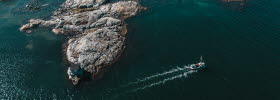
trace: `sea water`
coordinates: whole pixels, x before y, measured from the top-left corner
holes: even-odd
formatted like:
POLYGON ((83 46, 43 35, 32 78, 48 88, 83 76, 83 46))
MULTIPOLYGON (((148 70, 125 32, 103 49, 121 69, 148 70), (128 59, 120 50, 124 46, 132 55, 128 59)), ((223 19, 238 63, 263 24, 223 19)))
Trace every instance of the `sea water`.
POLYGON ((30 35, 19 31, 20 26, 28 22, 29 19, 34 18, 49 19, 52 14, 65 0, 6 0, 0 2, 0 99, 55 99, 116 100, 225 100, 279 100, 280 80, 280 13, 280 0, 252 0, 248 1, 246 7, 240 7, 235 4, 225 4, 217 0, 140 0, 141 4, 149 9, 132 18, 127 19, 128 31, 127 35, 126 48, 121 57, 103 77, 103 78, 97 81, 87 81, 78 86, 73 86, 67 78, 67 67, 63 50, 63 43, 68 40, 62 36, 54 35, 50 29, 35 29, 30 35), (203 56, 206 63, 207 69, 200 71, 193 71, 186 67, 186 65, 198 62, 200 56, 203 56), (25 5, 36 1, 36 5, 40 5, 49 4, 49 5, 38 10, 28 10, 25 5))

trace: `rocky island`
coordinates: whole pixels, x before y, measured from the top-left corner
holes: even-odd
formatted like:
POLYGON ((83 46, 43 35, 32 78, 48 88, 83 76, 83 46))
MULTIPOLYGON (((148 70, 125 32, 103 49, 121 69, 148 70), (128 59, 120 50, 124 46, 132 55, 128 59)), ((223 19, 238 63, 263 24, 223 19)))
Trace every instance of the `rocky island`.
POLYGON ((116 61, 125 47, 125 37, 127 32, 126 25, 123 19, 136 15, 140 11, 144 9, 137 1, 122 1, 111 3, 107 0, 66 0, 61 6, 61 8, 54 12, 54 13, 50 20, 35 19, 31 19, 28 24, 23 25, 19 30, 30 33, 32 28, 40 27, 44 27, 51 28, 53 33, 63 35, 69 37, 65 51, 66 57, 70 64, 67 72, 74 85, 76 85, 82 80, 85 73, 92 79, 96 79, 99 75, 103 74, 105 69, 107 69, 110 65, 116 61))

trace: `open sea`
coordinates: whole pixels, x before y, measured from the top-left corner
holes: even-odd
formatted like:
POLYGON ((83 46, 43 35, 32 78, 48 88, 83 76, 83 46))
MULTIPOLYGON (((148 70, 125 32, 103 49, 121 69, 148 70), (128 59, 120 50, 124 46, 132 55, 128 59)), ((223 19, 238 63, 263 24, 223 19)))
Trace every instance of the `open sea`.
POLYGON ((8 99, 13 100, 17 99, 64 100, 280 100, 280 4, 280 0, 251 0, 246 2, 246 6, 240 6, 237 2, 227 3, 223 3, 218 0, 140 0, 140 3, 149 9, 133 17, 126 20, 128 27, 127 41, 125 50, 120 58, 104 76, 101 80, 84 82, 78 86, 73 86, 69 80, 66 73, 67 69, 65 57, 62 44, 68 39, 65 37, 53 34, 50 29, 35 29, 30 35, 19 31, 19 28, 31 18, 49 19, 52 14, 65 0, 2 0, 0 3, 0 99, 8 99), (202 55, 206 63, 207 69, 200 71, 190 70, 184 66, 197 62, 202 55), (29 10, 24 6, 31 3, 38 5, 50 4, 38 10, 29 10))

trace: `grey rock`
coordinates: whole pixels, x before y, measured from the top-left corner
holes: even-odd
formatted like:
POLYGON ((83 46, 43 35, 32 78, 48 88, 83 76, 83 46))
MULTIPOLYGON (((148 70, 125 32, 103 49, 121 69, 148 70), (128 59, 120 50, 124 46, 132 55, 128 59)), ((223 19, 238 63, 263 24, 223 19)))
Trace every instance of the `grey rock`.
MULTIPOLYGON (((64 35, 70 38, 68 41, 66 49, 66 57, 70 64, 78 65, 86 72, 90 73, 92 78, 94 78, 98 75, 103 73, 102 69, 108 68, 110 64, 114 63, 123 50, 125 46, 124 46, 126 30, 126 27, 124 23, 124 19, 133 16, 143 8, 137 2, 133 1, 121 1, 114 3, 103 4, 107 2, 105 0, 66 0, 66 1, 59 10, 56 11, 50 20, 45 21, 40 19, 31 19, 28 24, 24 25, 19 29, 22 31, 30 31, 30 29, 37 27, 47 27, 52 28, 53 33, 64 35)), ((69 77, 75 85, 81 78, 82 80, 81 76, 74 75, 71 71, 68 70, 69 77)))
POLYGON ((106 2, 108 0, 66 0, 66 2, 62 5, 63 7, 72 8, 76 7, 81 8, 86 8, 91 7, 98 6, 106 2))

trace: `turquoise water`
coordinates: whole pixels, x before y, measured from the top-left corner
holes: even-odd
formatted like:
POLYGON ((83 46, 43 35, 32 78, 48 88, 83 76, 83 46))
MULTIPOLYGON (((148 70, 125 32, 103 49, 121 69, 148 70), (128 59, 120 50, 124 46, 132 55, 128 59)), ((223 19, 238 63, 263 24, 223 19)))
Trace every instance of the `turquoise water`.
POLYGON ((0 1, 0 99, 85 99, 108 100, 170 100, 185 99, 196 100, 274 100, 279 100, 280 80, 280 51, 280 19, 279 0, 250 0, 245 8, 239 8, 234 4, 224 4, 215 0, 141 0, 141 4, 149 8, 148 10, 126 21, 128 25, 127 47, 125 51, 118 62, 112 65, 112 69, 100 80, 95 82, 85 82, 78 86, 73 86, 67 79, 66 72, 67 68, 62 50, 63 43, 66 39, 60 36, 53 35, 49 29, 37 29, 31 34, 24 34, 17 29, 31 18, 39 18, 48 19, 52 12, 59 7, 63 0, 39 0, 39 4, 44 4, 49 3, 52 4, 37 11, 30 11, 24 8, 25 4, 35 1, 33 0, 12 0, 10 1, 0 1), (202 54, 206 63, 207 69, 199 72, 191 71, 184 67, 184 65, 195 63, 202 54))

